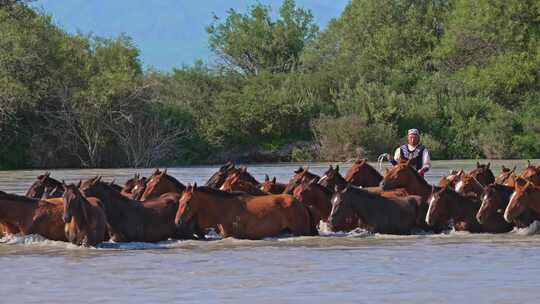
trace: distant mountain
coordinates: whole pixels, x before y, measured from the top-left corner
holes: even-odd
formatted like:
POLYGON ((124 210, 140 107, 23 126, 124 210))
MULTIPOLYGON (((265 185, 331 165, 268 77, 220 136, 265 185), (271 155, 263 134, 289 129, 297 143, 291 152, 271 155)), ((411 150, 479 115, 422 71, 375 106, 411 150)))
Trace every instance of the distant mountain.
MULTIPOLYGON (((124 33, 132 37, 137 46, 141 51, 141 58, 144 64, 148 67, 152 66, 161 70, 169 70, 173 67, 192 63, 198 59, 207 60, 211 59, 211 54, 207 46, 207 36, 205 28, 211 21, 214 13, 219 17, 225 17, 228 9, 233 8, 239 11, 245 11, 248 6, 258 2, 247 0, 203 0, 199 1, 189 0, 37 0, 34 6, 53 16, 53 20, 60 26, 66 30, 73 33, 79 31, 86 33, 91 32, 97 35, 108 37, 124 33)), ((324 29, 329 20, 340 15, 349 0, 297 0, 297 5, 302 7, 311 9, 319 26, 324 29)), ((262 3, 271 5, 274 10, 281 6, 282 0, 261 0, 262 3)))

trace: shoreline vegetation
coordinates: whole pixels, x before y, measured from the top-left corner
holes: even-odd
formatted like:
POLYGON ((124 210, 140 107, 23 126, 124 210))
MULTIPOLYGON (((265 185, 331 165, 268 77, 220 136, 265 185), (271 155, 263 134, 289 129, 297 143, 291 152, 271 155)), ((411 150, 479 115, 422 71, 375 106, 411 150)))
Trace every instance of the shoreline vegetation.
POLYGON ((318 29, 309 8, 299 8, 293 0, 284 0, 278 9, 255 3, 244 14, 231 10, 224 16, 208 16, 208 43, 218 61, 210 64, 200 61, 164 72, 143 68, 135 42, 125 35, 105 38, 83 33, 70 34, 54 24, 51 17, 34 9, 29 0, 0 0, 0 169, 47 168, 98 168, 180 166, 224 163, 229 160, 248 163, 271 162, 339 162, 361 157, 374 161, 379 154, 391 151, 403 141, 407 128, 418 128, 422 133, 422 142, 430 149, 433 159, 540 159, 540 2, 532 0, 487 1, 449 0, 351 0, 343 12, 323 29, 318 29))

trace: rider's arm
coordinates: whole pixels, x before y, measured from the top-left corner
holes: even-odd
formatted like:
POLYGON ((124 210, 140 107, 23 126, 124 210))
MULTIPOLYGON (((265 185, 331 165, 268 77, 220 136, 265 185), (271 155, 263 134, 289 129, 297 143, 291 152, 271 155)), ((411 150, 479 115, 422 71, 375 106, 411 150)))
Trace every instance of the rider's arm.
POLYGON ((431 166, 430 161, 430 156, 428 151, 427 148, 424 148, 423 154, 422 157, 422 161, 423 165, 421 169, 424 173, 428 171, 429 170, 431 166))

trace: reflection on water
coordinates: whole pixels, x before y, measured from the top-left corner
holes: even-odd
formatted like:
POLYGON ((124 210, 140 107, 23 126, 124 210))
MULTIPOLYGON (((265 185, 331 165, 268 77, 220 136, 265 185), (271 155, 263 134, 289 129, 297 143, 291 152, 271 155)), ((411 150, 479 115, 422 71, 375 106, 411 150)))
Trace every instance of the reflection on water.
MULTIPOLYGON (((330 233, 326 231, 319 237, 276 238, 258 241, 227 239, 212 241, 169 241, 156 244, 140 243, 106 243, 94 248, 82 248, 66 243, 49 241, 37 236, 13 236, 3 239, 0 245, 0 265, 4 271, 0 278, 0 289, 3 303, 22 302, 28 303, 107 302, 126 302, 141 303, 173 301, 178 302, 260 303, 293 302, 381 302, 385 303, 420 302, 452 303, 456 302, 507 303, 536 302, 539 294, 540 236, 533 233, 538 229, 537 225, 502 235, 474 234, 450 232, 439 235, 394 236, 369 234, 363 231, 348 233, 330 233)), ((97 175, 122 183, 136 172, 148 175, 154 170, 115 169, 111 170, 52 170, 53 177, 71 182, 97 175)), ((41 171, 0 172, 0 190, 23 194, 41 171)), ((186 183, 191 182, 203 183, 218 167, 168 168, 169 173, 186 183)), ((249 171, 261 181, 265 173, 277 177, 279 181, 286 182, 298 166, 291 165, 249 166, 249 171)), ((434 162, 434 169, 427 174, 428 182, 435 183, 451 169, 471 169, 475 163, 470 161, 434 162)), ((526 165, 525 161, 491 162, 496 175, 501 166, 526 165)), ((311 164, 310 170, 319 174, 326 170, 327 165, 311 164)), ((344 174, 347 165, 341 165, 344 174)))

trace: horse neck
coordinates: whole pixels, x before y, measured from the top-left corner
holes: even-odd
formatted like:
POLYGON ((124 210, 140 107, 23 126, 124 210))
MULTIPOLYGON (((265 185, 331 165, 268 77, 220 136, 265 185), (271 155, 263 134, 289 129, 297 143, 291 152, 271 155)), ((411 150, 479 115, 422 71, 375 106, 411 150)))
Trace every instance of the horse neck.
POLYGON ((407 192, 414 195, 419 195, 425 200, 431 195, 434 189, 434 186, 433 186, 428 183, 423 179, 414 175, 415 177, 409 182, 407 184, 405 188, 407 192))
POLYGON ((86 229, 87 225, 88 226, 90 219, 86 217, 91 215, 88 213, 90 212, 89 208, 88 203, 84 198, 80 197, 78 199, 77 205, 78 203, 77 211, 79 211, 71 215, 75 218, 75 223, 77 227, 77 229, 81 231, 86 229))
POLYGON ((539 214, 540 214, 540 188, 536 187, 529 193, 527 203, 528 208, 532 209, 535 212, 539 214))
POLYGON ((238 205, 239 202, 233 197, 222 198, 208 193, 200 192, 198 193, 203 197, 198 201, 205 202, 199 205, 199 214, 202 209, 206 214, 207 218, 209 218, 211 222, 220 222, 222 218, 226 217, 233 208, 231 207, 238 205))

